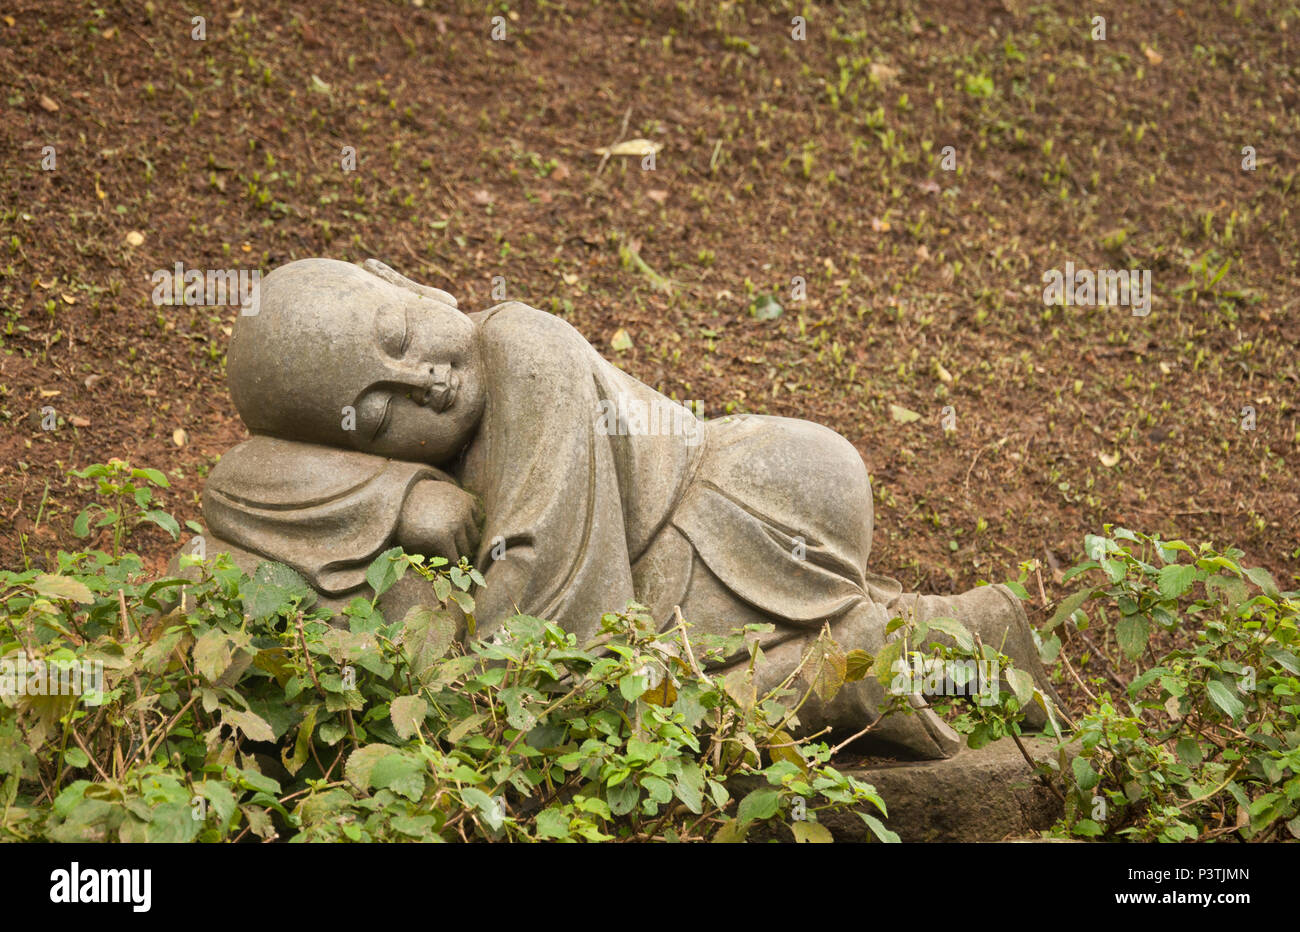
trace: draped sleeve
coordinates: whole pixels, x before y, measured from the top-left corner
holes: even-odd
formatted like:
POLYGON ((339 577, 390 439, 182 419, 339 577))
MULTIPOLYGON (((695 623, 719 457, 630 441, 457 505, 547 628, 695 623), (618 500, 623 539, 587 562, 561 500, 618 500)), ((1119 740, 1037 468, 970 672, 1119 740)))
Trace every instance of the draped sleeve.
POLYGON ((208 527, 217 537, 260 556, 289 565, 327 596, 342 595, 361 586, 369 563, 392 544, 406 495, 416 482, 426 479, 451 481, 447 475, 430 466, 391 460, 362 453, 256 435, 225 454, 209 475, 203 495, 203 514, 208 527))
POLYGON ((601 612, 622 609, 634 595, 617 466, 610 439, 596 430, 600 393, 597 378, 598 354, 568 323, 554 316, 515 302, 484 312, 480 321, 480 344, 488 392, 479 438, 468 452, 460 474, 464 487, 482 498, 487 518, 477 559, 487 582, 477 597, 480 632, 485 634, 511 614, 524 613, 549 619, 584 638, 598 630, 601 612))

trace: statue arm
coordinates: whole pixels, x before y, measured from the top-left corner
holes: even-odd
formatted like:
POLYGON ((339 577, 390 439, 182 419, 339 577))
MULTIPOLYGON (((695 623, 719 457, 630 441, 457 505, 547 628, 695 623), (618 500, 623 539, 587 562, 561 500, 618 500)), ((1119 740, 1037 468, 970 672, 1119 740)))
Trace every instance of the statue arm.
POLYGON ((464 477, 466 486, 482 492, 487 516, 477 562, 488 583, 477 600, 480 632, 486 633, 516 612, 543 616, 581 635, 598 628, 601 611, 622 610, 633 593, 618 472, 608 437, 596 433, 598 398, 593 368, 599 358, 576 330, 559 318, 518 303, 496 310, 482 329, 480 341, 485 369, 492 376, 482 428, 487 439, 483 461, 464 477))
POLYGON ((416 483, 407 494, 398 519, 395 540, 407 552, 441 556, 454 563, 462 556, 473 557, 478 544, 482 526, 482 509, 478 499, 452 482, 425 478, 416 483))

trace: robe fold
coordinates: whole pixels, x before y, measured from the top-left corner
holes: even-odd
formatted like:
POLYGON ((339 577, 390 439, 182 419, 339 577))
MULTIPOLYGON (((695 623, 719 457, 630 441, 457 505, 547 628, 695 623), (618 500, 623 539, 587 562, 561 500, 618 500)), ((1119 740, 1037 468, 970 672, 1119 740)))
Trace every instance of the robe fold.
POLYGON ((451 481, 448 475, 430 466, 383 459, 358 452, 258 436, 226 453, 208 477, 202 500, 205 523, 218 537, 262 557, 289 565, 326 596, 341 596, 362 587, 366 569, 377 555, 391 546, 403 502, 412 485, 421 480, 451 481))

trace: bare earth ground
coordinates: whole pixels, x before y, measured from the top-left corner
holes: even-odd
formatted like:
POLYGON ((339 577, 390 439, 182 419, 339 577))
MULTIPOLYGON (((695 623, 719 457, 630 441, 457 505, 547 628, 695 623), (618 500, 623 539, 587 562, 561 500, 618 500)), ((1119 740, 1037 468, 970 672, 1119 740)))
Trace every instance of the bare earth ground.
MULTIPOLYGON (((70 525, 91 491, 65 471, 116 456, 164 470, 174 483, 164 506, 195 519, 204 474, 244 433, 224 387, 224 350, 237 307, 154 306, 152 272, 173 267, 265 269, 303 256, 379 257, 410 276, 453 291, 467 310, 489 306, 494 275, 510 296, 562 315, 630 374, 709 413, 745 411, 811 418, 850 437, 870 465, 877 495, 875 568, 921 590, 947 591, 1015 576, 1020 560, 1041 559, 1047 600, 1060 598, 1059 571, 1103 523, 1240 547, 1285 584, 1300 580, 1299 450, 1300 7, 1288 2, 1100 4, 1085 16, 1074 3, 677 3, 303 3, 25 2, 10 5, 0 24, 0 211, 0 346, 0 559, 9 567, 78 547, 70 525), (1042 274, 1070 262, 1084 269, 1151 269, 1155 297, 1146 318, 1121 307, 1045 307, 1042 274), (601 158, 594 149, 638 137, 662 145, 650 171, 635 157, 601 158), (785 307, 775 320, 750 313, 763 294, 785 307), (1107 40, 1091 39, 1093 13, 1107 16, 1107 40), (41 407, 56 409, 57 429, 41 430, 41 407), (357 171, 342 171, 343 146, 355 147, 357 171), (1257 170, 1242 170, 1242 146, 1255 147, 1257 170), (205 16, 206 40, 192 39, 193 15, 205 16), (806 17, 806 40, 792 39, 794 15, 806 17), (42 171, 44 146, 55 147, 56 171, 42 171), (504 16, 505 39, 492 40, 492 15, 504 16), (943 147, 954 147, 955 172, 940 166, 943 147), (806 280, 806 299, 791 297, 794 277, 806 280)), ((135 539, 157 568, 175 545, 152 529, 135 539)))

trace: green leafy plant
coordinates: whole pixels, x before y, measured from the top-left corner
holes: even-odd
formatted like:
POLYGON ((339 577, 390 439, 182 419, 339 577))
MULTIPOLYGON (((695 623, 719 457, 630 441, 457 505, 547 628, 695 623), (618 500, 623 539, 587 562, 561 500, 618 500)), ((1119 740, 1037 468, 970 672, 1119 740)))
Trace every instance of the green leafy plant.
POLYGON ((1114 696, 1099 677, 1091 687, 1077 680, 1092 701, 1075 725, 1078 755, 1068 762, 1064 754, 1047 769, 1064 785, 1066 810, 1056 832, 1081 836, 1169 841, 1208 840, 1229 835, 1252 841, 1300 835, 1300 662, 1296 655, 1300 610, 1296 593, 1282 593, 1266 570, 1241 566, 1242 551, 1167 541, 1107 525, 1105 534, 1085 538, 1086 559, 1065 573, 1066 580, 1087 580, 1091 583, 1064 600, 1049 623, 1045 651, 1053 655, 1063 648, 1057 632, 1096 626, 1116 648, 1110 665, 1133 664, 1134 677, 1114 696))
POLYGON ((166 488, 170 485, 164 474, 154 469, 134 468, 120 459, 110 459, 107 464, 94 464, 81 471, 74 470, 69 473, 79 478, 95 480, 99 494, 104 501, 92 503, 80 513, 74 522, 73 530, 77 537, 86 538, 92 529, 112 527, 112 552, 114 556, 120 554, 122 544, 128 534, 141 523, 152 523, 166 530, 175 541, 179 535, 179 525, 168 512, 152 507, 154 492, 151 486, 166 488))
MULTIPOLYGON (((225 841, 684 840, 741 840, 758 831, 809 841, 832 841, 817 814, 852 807, 878 839, 896 839, 884 825, 885 804, 870 786, 829 766, 831 748, 790 737, 797 710, 814 688, 825 697, 865 671, 820 638, 801 663, 811 684, 801 697, 792 687, 799 670, 765 695, 753 687, 758 650, 724 677, 704 672, 715 661, 746 654, 749 630, 725 638, 693 637, 684 621, 662 633, 638 605, 603 617, 601 635, 588 645, 546 620, 516 615, 489 638, 474 638, 472 585, 484 583, 472 567, 394 550, 378 555, 366 573, 375 597, 355 599, 337 616, 320 607, 309 585, 287 566, 263 562, 249 578, 220 553, 207 561, 183 557, 198 578, 148 579, 134 554, 59 553, 54 571, 0 572, 0 658, 5 671, 78 667, 88 672, 79 689, 60 690, 11 674, 0 686, 0 837, 30 840, 225 841), (429 582, 429 602, 390 622, 378 608, 379 597, 412 570, 429 582)), ((101 487, 120 519, 129 466, 113 467, 101 487)))

